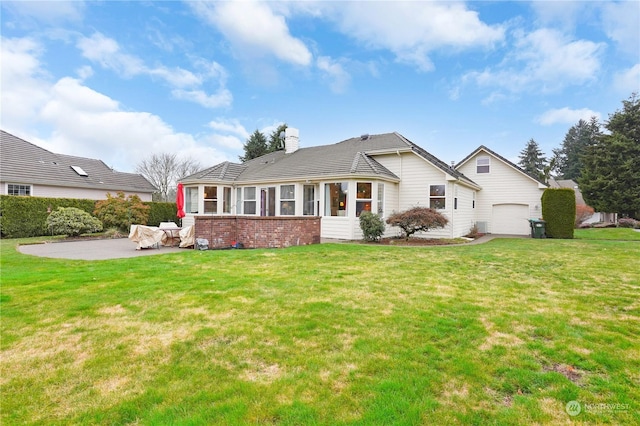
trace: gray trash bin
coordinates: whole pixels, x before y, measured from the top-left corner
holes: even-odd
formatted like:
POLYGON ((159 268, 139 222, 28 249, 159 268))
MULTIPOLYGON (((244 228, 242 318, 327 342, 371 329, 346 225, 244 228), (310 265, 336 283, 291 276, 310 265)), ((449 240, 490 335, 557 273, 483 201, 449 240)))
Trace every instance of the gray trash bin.
POLYGON ((534 238, 546 238, 546 223, 544 220, 536 219, 529 219, 531 230, 531 237, 534 238))

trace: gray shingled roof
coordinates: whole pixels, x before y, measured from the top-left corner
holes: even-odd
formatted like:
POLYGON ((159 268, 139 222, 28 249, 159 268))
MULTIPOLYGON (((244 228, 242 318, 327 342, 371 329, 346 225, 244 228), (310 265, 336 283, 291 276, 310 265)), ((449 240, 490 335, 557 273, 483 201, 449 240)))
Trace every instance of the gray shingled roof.
POLYGON ((100 160, 53 153, 4 131, 0 131, 0 181, 7 182, 46 185, 75 188, 98 189, 111 192, 120 191, 143 193, 151 193, 156 191, 155 187, 140 174, 118 172, 113 170, 100 160), (80 166, 89 176, 81 176, 73 170, 70 166, 80 166))
POLYGON ((471 180, 397 133, 383 134, 352 138, 335 144, 303 148, 289 154, 279 150, 241 164, 225 162, 204 170, 182 179, 183 183, 197 182, 202 180, 219 181, 231 181, 237 183, 246 183, 264 181, 300 180, 350 176, 375 176, 380 178, 398 181, 398 177, 375 160, 375 153, 411 150, 443 171, 457 178, 473 184, 471 180), (222 173, 225 168, 234 172, 222 173))

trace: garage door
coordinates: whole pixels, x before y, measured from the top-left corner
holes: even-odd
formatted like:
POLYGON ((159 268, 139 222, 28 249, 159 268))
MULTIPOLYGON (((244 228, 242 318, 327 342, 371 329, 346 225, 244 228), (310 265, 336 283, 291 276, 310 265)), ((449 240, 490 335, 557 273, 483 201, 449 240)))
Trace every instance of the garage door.
POLYGON ((522 204, 499 204, 493 206, 491 233, 496 234, 510 234, 523 235, 530 234, 529 215, 529 206, 522 204))

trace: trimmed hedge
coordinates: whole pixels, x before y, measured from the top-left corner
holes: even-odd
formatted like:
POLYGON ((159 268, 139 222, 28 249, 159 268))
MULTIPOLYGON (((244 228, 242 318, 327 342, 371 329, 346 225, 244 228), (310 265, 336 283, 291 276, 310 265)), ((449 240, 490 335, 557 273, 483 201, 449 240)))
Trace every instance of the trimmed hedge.
POLYGON ((2 237, 11 238, 19 238, 48 235, 51 233, 46 224, 46 220, 50 212, 54 211, 60 207, 74 207, 92 214, 95 206, 95 200, 77 199, 12 196, 1 195, 0 198, 0 233, 2 237))
MULTIPOLYGON (((96 200, 80 199, 34 197, 0 195, 0 235, 5 238, 20 238, 50 235, 51 231, 46 225, 46 220, 48 216, 48 210, 53 211, 60 207, 76 207, 93 215, 95 208, 96 200)), ((161 221, 172 221, 179 224, 176 214, 176 203, 171 203, 144 202, 150 206, 150 212, 148 226, 158 226, 161 221)))
POLYGON ((546 224, 546 237, 553 238, 570 239, 574 238, 574 231, 576 211, 575 191, 570 188, 561 188, 557 189, 546 189, 542 196, 542 214, 546 224))
POLYGON ((164 202, 144 202, 144 204, 150 206, 149 216, 147 223, 148 226, 158 226, 162 222, 174 222, 180 226, 179 220, 180 220, 177 216, 177 208, 176 203, 164 202))

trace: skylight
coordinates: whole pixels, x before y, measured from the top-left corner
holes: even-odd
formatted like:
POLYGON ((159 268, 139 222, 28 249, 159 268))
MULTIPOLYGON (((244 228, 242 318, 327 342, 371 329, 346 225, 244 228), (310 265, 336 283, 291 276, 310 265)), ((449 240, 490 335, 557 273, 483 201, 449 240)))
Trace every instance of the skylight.
POLYGON ((72 165, 73 166, 70 166, 78 175, 83 176, 88 176, 88 175, 80 166, 76 166, 72 165))

